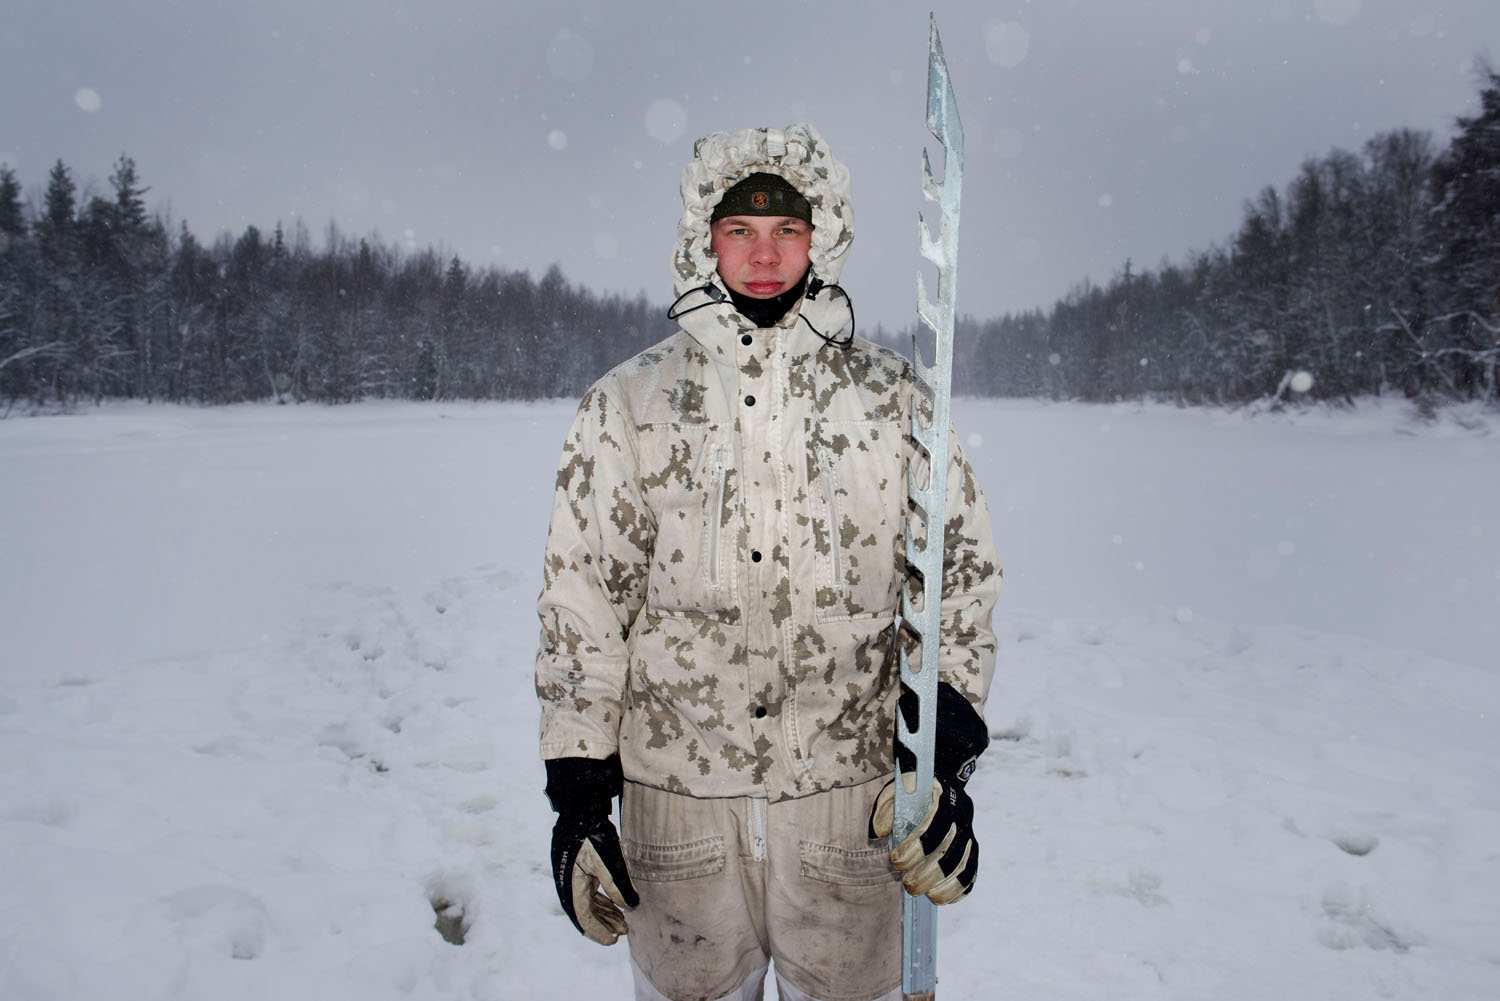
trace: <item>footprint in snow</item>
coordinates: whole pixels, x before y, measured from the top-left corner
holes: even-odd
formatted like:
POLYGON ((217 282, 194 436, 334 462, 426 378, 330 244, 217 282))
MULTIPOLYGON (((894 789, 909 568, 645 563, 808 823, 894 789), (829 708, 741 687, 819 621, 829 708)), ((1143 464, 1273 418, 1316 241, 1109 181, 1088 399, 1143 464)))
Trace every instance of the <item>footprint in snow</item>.
POLYGON ((1326 888, 1321 901, 1321 920, 1317 936, 1320 943, 1333 950, 1344 950, 1361 947, 1404 953, 1425 941, 1416 931, 1401 928, 1372 900, 1364 889, 1357 889, 1339 880, 1326 888))
POLYGON ((475 887, 472 879, 460 873, 451 872, 434 874, 428 878, 426 887, 428 900, 435 916, 434 928, 444 940, 454 945, 463 945, 471 925, 475 887))
POLYGON ((232 886, 219 884, 207 884, 187 888, 165 897, 161 902, 167 918, 180 927, 184 939, 218 954, 241 960, 257 959, 265 948, 269 924, 266 907, 261 898, 232 886))
POLYGON ((0 820, 23 823, 32 823, 47 827, 59 829, 69 826, 78 814, 76 805, 65 800, 54 799, 19 803, 13 805, 0 812, 0 820))
POLYGON ((498 805, 498 801, 494 796, 482 795, 470 799, 461 804, 463 811, 470 814, 482 814, 493 810, 498 805))
POLYGON ((1377 848, 1380 842, 1378 837, 1372 834, 1356 833, 1343 833, 1333 836, 1330 840, 1341 850, 1349 855, 1357 857, 1367 856, 1377 848))

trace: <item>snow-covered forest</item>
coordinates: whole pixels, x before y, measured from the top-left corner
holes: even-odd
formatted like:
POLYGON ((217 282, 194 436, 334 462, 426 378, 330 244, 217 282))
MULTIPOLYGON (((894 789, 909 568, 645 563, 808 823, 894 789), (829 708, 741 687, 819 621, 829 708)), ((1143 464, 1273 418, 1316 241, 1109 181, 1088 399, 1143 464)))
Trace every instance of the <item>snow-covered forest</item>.
MULTIPOLYGON (((124 153, 109 176, 109 195, 82 196, 70 168, 59 159, 49 173, 41 206, 26 206, 16 172, 0 166, 0 395, 11 405, 39 407, 113 398, 223 403, 248 400, 519 399, 577 396, 599 373, 667 333, 664 307, 642 297, 600 296, 569 282, 556 266, 542 276, 473 267, 458 258, 345 235, 331 223, 319 245, 300 223, 287 234, 279 223, 202 243, 183 220, 176 228, 146 210, 147 183, 124 153)), ((1233 403, 1303 392, 1317 400, 1397 391, 1426 400, 1500 397, 1500 73, 1486 68, 1479 115, 1461 117, 1446 150, 1427 133, 1403 129, 1373 137, 1357 153, 1339 149, 1307 161, 1284 188, 1269 186, 1245 203, 1243 223, 1223 244, 1148 271, 1127 260, 1106 287, 1084 283, 1050 310, 961 322, 957 389, 976 395, 1233 403)))
POLYGON ((1307 161, 1283 190, 1268 186, 1245 205, 1243 223, 1226 245, 1195 254, 1190 261, 1137 273, 1129 260, 1106 288, 1083 285, 1047 312, 970 323, 958 342, 973 354, 957 371, 962 389, 979 395, 1072 397, 1094 401, 1149 398, 1225 404, 1287 393, 1295 372, 1315 375, 1307 390, 1315 399, 1342 399, 1397 390, 1413 397, 1497 398, 1500 372, 1500 74, 1488 69, 1482 115, 1460 118, 1458 132, 1446 150, 1437 152, 1430 134, 1405 129, 1375 136, 1357 153, 1337 149, 1307 161))
POLYGON ((144 192, 133 161, 123 154, 109 177, 113 198, 93 197, 80 206, 70 169, 59 160, 50 173, 43 210, 28 221, 20 209, 15 176, 0 167, 0 212, 9 252, 0 257, 0 390, 9 401, 39 405, 119 398, 206 403, 264 400, 343 403, 372 398, 441 399, 531 399, 580 393, 606 367, 663 336, 661 313, 641 299, 599 298, 569 285, 555 266, 538 282, 525 273, 474 272, 455 257, 444 263, 433 249, 414 255, 376 241, 346 237, 331 224, 318 251, 301 225, 288 235, 279 224, 265 234, 252 225, 236 238, 226 234, 207 247, 183 223, 174 233, 145 211, 144 192))

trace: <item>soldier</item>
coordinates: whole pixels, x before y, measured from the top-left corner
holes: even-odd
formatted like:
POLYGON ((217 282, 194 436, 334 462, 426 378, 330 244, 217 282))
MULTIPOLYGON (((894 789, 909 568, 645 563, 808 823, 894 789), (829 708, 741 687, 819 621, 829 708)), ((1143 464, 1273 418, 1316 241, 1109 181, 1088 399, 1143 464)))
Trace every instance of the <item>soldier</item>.
POLYGON ((989 621, 1000 583, 986 506, 955 434, 950 439, 935 795, 926 823, 893 853, 890 846, 895 711, 914 713, 914 699, 901 697, 894 621, 904 574, 907 457, 925 463, 909 433, 917 388, 907 359, 855 337, 852 304, 837 282, 854 233, 849 174, 813 128, 800 124, 701 138, 680 182, 684 206, 673 261, 678 332, 604 376, 585 396, 562 451, 539 605, 542 631, 536 671, 548 797, 558 815, 552 841, 553 872, 562 908, 585 936, 607 945, 628 931, 638 999, 758 998, 773 961, 781 998, 859 1001, 900 995, 900 887, 947 904, 971 890, 979 861, 965 781, 989 738, 981 715, 996 648, 989 621), (616 795, 621 796, 619 835, 610 819, 616 795))

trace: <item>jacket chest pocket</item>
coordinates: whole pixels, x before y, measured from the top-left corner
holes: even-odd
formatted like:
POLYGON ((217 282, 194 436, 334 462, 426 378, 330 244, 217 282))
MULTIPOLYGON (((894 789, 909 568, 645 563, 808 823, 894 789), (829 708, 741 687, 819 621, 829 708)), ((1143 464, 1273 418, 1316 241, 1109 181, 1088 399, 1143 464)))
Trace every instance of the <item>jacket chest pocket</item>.
POLYGON ((902 502, 905 492, 901 430, 897 422, 853 421, 809 422, 806 465, 809 487, 807 492, 812 539, 821 569, 815 594, 816 620, 833 621, 891 615, 897 600, 896 560, 902 527, 902 502))
POLYGON ((654 550, 650 553, 647 604, 653 611, 664 614, 707 615, 720 618, 737 616, 739 576, 736 556, 740 500, 733 442, 726 431, 715 424, 663 424, 642 426, 638 431, 643 495, 657 527, 654 550))

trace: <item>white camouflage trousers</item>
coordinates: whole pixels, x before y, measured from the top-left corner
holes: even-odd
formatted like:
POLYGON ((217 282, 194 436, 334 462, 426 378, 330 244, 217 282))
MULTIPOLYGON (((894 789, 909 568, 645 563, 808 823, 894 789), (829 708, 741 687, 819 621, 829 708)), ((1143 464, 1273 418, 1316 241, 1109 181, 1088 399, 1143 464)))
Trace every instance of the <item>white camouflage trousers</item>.
POLYGON ((768 967, 774 964, 779 994, 786 1001, 886 1001, 900 996, 901 887, 885 841, 868 839, 869 810, 885 779, 775 803, 753 798, 706 799, 675 794, 627 782, 621 804, 622 847, 641 904, 627 914, 638 1001, 748 1001, 761 997, 768 967))

